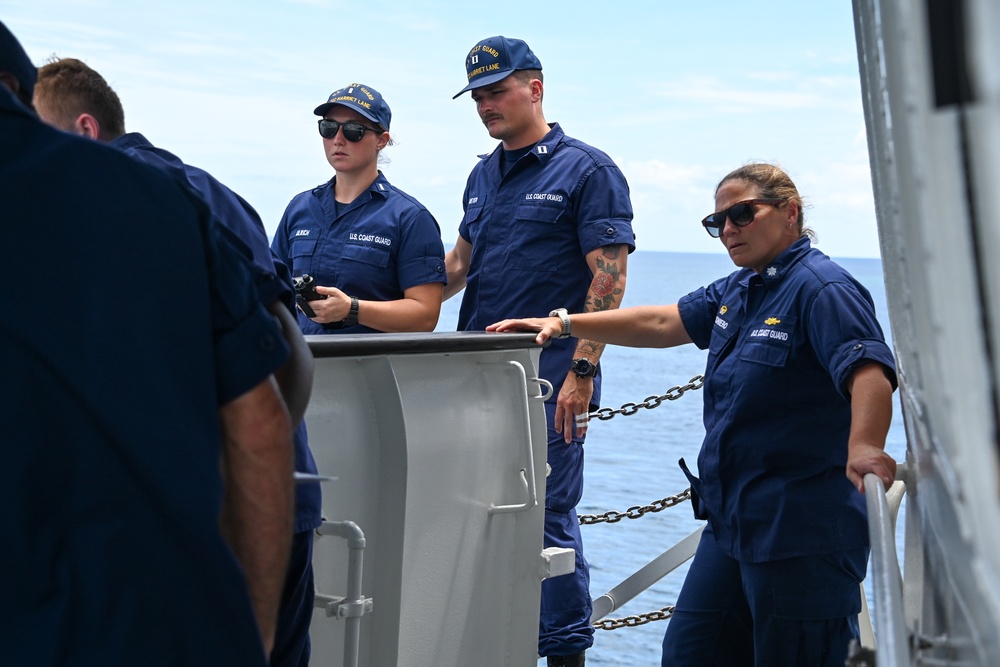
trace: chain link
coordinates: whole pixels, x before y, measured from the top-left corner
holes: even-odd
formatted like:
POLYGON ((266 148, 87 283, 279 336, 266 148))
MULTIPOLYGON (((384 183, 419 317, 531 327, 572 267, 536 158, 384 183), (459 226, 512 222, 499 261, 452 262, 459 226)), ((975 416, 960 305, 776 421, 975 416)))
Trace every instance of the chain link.
POLYGON ((643 625, 653 621, 667 620, 671 617, 675 607, 672 605, 644 614, 634 615, 616 619, 605 619, 593 624, 596 629, 607 630, 614 630, 629 627, 635 627, 643 625))
POLYGON ((677 494, 655 501, 648 505, 630 507, 624 512, 612 510, 596 515, 578 515, 579 525, 591 525, 601 523, 616 523, 625 518, 637 519, 648 513, 660 512, 670 507, 675 506, 690 499, 691 495, 690 488, 677 494))
MULTIPOLYGON (((641 404, 627 403, 617 410, 609 408, 601 408, 589 414, 589 417, 606 421, 619 414, 629 416, 635 414, 641 408, 651 409, 659 406, 666 400, 678 400, 686 391, 702 389, 704 382, 704 375, 696 375, 685 385, 679 385, 671 388, 663 395, 647 397, 641 404)), ((598 523, 617 523, 624 518, 637 519, 650 512, 658 512, 690 499, 690 488, 680 493, 673 495, 644 506, 634 506, 623 512, 611 510, 599 515, 579 515, 579 521, 580 525, 590 525, 598 523)))
MULTIPOLYGON (((642 408, 651 409, 658 407, 665 401, 677 400, 688 391, 701 389, 704 384, 704 375, 696 375, 685 385, 679 385, 671 388, 661 395, 648 397, 640 403, 625 403, 619 409, 601 408, 589 414, 589 418, 607 421, 617 415, 632 416, 642 408)), ((591 525, 599 523, 616 523, 625 518, 637 519, 648 513, 661 511, 690 499, 690 488, 679 493, 653 502, 649 505, 629 507, 624 513, 613 510, 597 515, 579 515, 580 525, 591 525)), ((627 627, 636 627, 655 621, 667 620, 672 616, 674 609, 673 605, 648 613, 629 616, 617 619, 605 619, 593 624, 596 629, 607 630, 615 630, 627 627)))
POLYGON ((589 418, 606 421, 620 414, 626 416, 635 415, 641 408, 652 409, 657 407, 667 400, 672 401, 679 399, 686 391, 702 389, 704 382, 704 375, 696 375, 685 385, 674 386, 661 395, 648 397, 640 403, 625 403, 617 410, 610 408, 601 408, 589 414, 589 418))

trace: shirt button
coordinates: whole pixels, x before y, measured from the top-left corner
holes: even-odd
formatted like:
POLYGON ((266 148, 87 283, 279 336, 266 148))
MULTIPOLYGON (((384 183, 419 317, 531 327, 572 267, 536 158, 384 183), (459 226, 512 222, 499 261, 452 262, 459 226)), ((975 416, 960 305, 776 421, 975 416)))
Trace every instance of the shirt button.
POLYGON ((436 267, 436 271, 440 273, 444 271, 444 269, 443 265, 439 265, 436 267))
POLYGON ((859 343, 853 347, 854 350, 858 350, 862 349, 863 345, 859 343))
POLYGON ((615 231, 614 227, 610 227, 606 229, 605 234, 605 235, 610 236, 614 235, 615 231))
POLYGON ((259 341, 259 345, 260 349, 266 352, 269 352, 273 350, 275 346, 275 342, 272 336, 269 335, 264 337, 259 341))

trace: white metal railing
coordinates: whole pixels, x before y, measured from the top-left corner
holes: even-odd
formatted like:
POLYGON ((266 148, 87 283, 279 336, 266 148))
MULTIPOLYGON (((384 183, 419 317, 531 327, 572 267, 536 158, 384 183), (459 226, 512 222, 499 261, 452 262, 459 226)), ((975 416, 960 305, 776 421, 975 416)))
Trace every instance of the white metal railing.
POLYGON ((360 646, 361 617, 373 611, 373 600, 362 595, 363 558, 366 542, 363 531, 353 521, 344 521, 334 522, 324 521, 316 530, 317 535, 337 536, 347 540, 349 550, 347 596, 337 596, 316 592, 314 606, 325 609, 327 616, 346 620, 343 667, 355 667, 359 664, 360 646))
POLYGON ((874 473, 863 476, 868 515, 872 571, 872 585, 871 589, 880 641, 877 651, 879 667, 908 667, 911 663, 908 635, 903 604, 902 578, 896 551, 895 532, 895 517, 906 486, 902 481, 896 481, 886 493, 882 482, 874 473))
POLYGON ((594 599, 591 623, 596 623, 644 591, 685 562, 693 557, 699 543, 704 524, 687 536, 604 595, 594 599))

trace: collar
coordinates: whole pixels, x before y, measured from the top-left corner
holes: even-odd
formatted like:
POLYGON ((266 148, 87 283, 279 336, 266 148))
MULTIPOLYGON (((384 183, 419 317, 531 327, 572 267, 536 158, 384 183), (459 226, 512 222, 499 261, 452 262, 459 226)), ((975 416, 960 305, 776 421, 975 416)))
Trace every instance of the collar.
POLYGON ((769 287, 777 286, 800 260, 811 250, 811 243, 809 238, 805 236, 796 241, 770 262, 759 275, 750 269, 741 269, 743 273, 738 282, 745 287, 756 277, 762 283, 769 287))
POLYGON ((328 220, 335 221, 338 217, 356 209, 378 196, 386 200, 391 192, 391 186, 380 170, 374 182, 351 203, 338 206, 335 199, 334 190, 336 175, 329 181, 313 189, 312 194, 316 199, 328 220))
MULTIPOLYGON (((534 155, 538 162, 543 164, 550 158, 554 152, 557 145, 564 139, 565 135, 558 123, 549 123, 550 130, 544 137, 535 144, 530 153, 534 155)), ((481 160, 493 162, 498 170, 500 157, 503 153, 502 142, 490 152, 486 154, 482 154, 478 156, 481 160)))
POLYGON ((132 148, 147 148, 153 145, 141 133, 135 132, 130 132, 117 137, 107 144, 122 151, 132 148))
MULTIPOLYGON (((378 195, 384 199, 388 198, 392 188, 390 184, 380 169, 376 178, 368 188, 367 191, 371 196, 378 195)), ((334 189, 336 178, 336 174, 330 180, 316 187, 312 191, 313 195, 321 198, 322 194, 329 188, 331 195, 334 189)), ((359 195, 359 199, 363 195, 359 195)))
POLYGON ((391 186, 380 169, 376 178, 369 188, 369 192, 380 195, 383 199, 388 197, 391 190, 391 186))

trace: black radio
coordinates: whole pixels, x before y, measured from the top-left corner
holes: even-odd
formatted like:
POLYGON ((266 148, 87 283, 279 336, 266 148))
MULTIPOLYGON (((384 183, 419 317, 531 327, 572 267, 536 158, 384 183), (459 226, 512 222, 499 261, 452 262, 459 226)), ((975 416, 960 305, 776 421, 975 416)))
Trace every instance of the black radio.
POLYGON ((326 295, 322 295, 316 292, 315 287, 315 279, 308 274, 303 274, 302 276, 293 278, 296 295, 296 300, 299 306, 308 317, 312 318, 317 316, 307 302, 326 299, 326 295))

